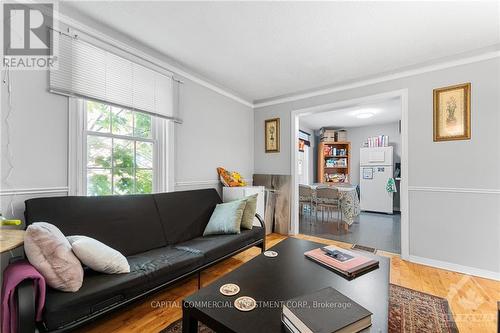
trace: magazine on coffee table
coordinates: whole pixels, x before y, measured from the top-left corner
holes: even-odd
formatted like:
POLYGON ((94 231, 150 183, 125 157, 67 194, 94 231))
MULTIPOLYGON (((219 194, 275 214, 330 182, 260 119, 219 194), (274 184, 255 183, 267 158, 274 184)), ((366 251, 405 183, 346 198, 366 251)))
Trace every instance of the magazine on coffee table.
POLYGON ((336 260, 340 262, 346 262, 355 258, 355 255, 350 252, 351 251, 341 250, 336 248, 328 247, 321 247, 322 251, 328 256, 335 260, 336 260))
POLYGON ((304 255, 308 258, 322 265, 335 271, 348 278, 353 278, 367 271, 378 267, 379 261, 354 252, 331 245, 321 248, 319 248, 305 252, 304 255))

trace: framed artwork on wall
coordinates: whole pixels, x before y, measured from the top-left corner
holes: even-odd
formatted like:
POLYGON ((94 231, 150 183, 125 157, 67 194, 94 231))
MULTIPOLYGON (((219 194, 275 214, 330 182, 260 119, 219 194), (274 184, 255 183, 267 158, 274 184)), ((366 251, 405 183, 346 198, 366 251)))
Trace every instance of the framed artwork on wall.
POLYGON ((434 89, 433 93, 434 109, 433 113, 434 119, 434 133, 433 137, 435 142, 441 141, 462 140, 470 139, 471 135, 470 97, 471 93, 471 83, 466 83, 442 88, 434 89))
POLYGON ((275 153, 280 151, 280 118, 274 118, 272 119, 265 120, 265 153, 275 153))

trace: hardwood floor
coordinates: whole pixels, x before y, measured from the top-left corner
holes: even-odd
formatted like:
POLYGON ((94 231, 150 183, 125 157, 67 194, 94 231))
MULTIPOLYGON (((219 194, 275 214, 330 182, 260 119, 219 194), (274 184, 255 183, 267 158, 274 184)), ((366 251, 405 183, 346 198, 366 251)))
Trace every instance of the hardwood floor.
MULTIPOLYGON (((500 299, 500 282, 461 274, 412 263, 400 259, 399 255, 378 251, 379 255, 391 257, 391 283, 448 299, 455 320, 460 332, 497 332, 497 303, 500 299)), ((197 279, 194 277, 121 310, 79 330, 81 332, 157 332, 181 317, 181 309, 180 304, 183 298, 189 295, 197 290, 197 279)), ((252 248, 220 263, 208 269, 202 273, 202 284, 206 285, 216 280, 259 254, 260 250, 256 248, 252 248)), ((351 244, 304 235, 298 235, 294 237, 329 244, 334 244, 338 246, 348 248, 351 244)), ((283 240, 287 236, 272 234, 267 237, 267 246, 270 247, 283 240)))

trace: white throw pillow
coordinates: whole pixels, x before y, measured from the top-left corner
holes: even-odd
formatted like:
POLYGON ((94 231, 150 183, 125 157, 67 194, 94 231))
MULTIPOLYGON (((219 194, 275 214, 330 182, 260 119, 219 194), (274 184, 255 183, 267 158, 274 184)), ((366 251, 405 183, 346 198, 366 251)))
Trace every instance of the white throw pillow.
POLYGON ((110 247, 95 239, 85 236, 68 236, 67 238, 71 245, 73 252, 83 264, 96 271, 109 274, 130 273, 130 267, 126 258, 118 251, 110 247))
POLYGON ((67 292, 75 292, 79 290, 82 285, 83 279, 83 269, 81 263, 72 251, 71 245, 61 231, 55 226, 49 223, 43 222, 36 222, 27 227, 24 237, 24 248, 26 256, 31 264, 43 275, 48 285, 53 288, 67 292))

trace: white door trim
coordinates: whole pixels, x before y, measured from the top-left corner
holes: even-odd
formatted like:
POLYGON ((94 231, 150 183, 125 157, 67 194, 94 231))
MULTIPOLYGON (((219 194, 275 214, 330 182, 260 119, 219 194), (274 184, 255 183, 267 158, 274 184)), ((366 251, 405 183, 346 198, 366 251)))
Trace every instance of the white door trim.
POLYGON ((289 233, 294 234, 299 234, 298 193, 298 181, 297 170, 298 156, 297 151, 299 127, 299 116, 310 114, 318 113, 375 102, 386 99, 393 98, 399 98, 401 102, 401 136, 402 140, 401 163, 401 173, 403 176, 401 180, 400 194, 401 224, 401 256, 404 260, 409 258, 409 223, 408 178, 409 170, 408 162, 408 89, 400 89, 379 94, 367 96, 311 107, 293 110, 291 114, 291 169, 292 186, 291 197, 291 221, 289 233))

